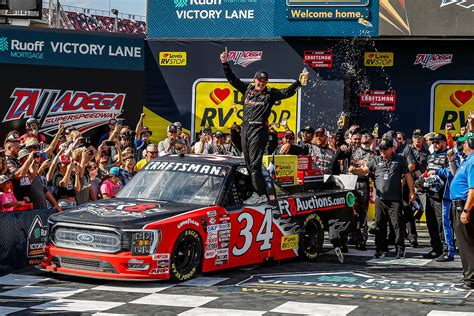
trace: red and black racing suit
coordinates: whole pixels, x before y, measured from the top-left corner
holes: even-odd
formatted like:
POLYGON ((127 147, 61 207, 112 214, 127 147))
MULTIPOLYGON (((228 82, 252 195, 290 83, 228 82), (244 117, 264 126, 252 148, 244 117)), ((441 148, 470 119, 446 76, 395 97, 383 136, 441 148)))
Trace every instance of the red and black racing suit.
POLYGON ((223 67, 225 75, 229 83, 243 95, 244 104, 243 107, 243 120, 241 136, 242 144, 242 149, 247 168, 251 176, 254 192, 260 195, 266 194, 266 190, 265 181, 262 172, 262 160, 269 136, 268 124, 268 120, 272 107, 277 101, 288 98, 294 95, 297 89, 301 84, 298 80, 285 89, 278 89, 266 87, 263 91, 256 91, 254 84, 245 83, 235 76, 231 70, 229 63, 224 63, 223 67))

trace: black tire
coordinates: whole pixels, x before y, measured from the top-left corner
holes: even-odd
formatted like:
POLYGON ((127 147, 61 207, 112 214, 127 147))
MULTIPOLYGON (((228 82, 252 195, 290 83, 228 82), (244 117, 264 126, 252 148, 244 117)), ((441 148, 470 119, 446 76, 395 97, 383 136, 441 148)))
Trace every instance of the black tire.
POLYGON ((320 217, 316 214, 310 214, 303 221, 301 230, 300 234, 299 253, 300 257, 311 261, 316 260, 319 256, 323 249, 324 238, 324 234, 323 223, 320 217))
POLYGON ((199 270, 202 258, 202 242, 199 234, 196 230, 187 229, 180 234, 176 240, 171 257, 171 263, 170 276, 173 280, 180 281, 185 281, 191 279, 199 270))

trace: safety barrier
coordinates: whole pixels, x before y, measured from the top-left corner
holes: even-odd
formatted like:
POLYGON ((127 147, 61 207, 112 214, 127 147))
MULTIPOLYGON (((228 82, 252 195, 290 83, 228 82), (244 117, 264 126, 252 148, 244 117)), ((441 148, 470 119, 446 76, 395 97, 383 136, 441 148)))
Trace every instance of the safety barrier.
POLYGON ((21 269, 31 265, 39 264, 43 256, 43 246, 47 236, 47 221, 49 216, 56 212, 54 209, 50 210, 44 209, 38 209, 26 211, 17 211, 0 213, 0 274, 21 269))

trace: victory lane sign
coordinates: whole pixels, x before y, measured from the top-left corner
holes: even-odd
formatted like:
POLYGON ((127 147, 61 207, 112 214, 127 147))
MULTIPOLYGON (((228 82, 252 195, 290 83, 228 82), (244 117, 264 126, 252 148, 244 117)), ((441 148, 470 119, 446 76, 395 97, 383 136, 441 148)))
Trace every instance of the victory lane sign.
MULTIPOLYGON (((211 126, 214 132, 218 130, 228 133, 233 123, 242 124, 243 112, 243 95, 236 90, 226 81, 222 79, 198 79, 193 86, 193 113, 192 130, 193 136, 201 131, 202 127, 207 126, 211 126)), ((297 132, 298 128, 300 103, 300 88, 297 93, 290 98, 277 102, 273 107, 269 119, 269 124, 274 123, 280 123, 284 120, 287 120, 287 125, 292 131, 297 132)), ((280 89, 289 87, 294 80, 285 80, 269 80, 269 87, 280 89)), ((285 132, 284 126, 275 129, 280 132, 285 132)), ((242 79, 248 83, 251 79, 242 79)))

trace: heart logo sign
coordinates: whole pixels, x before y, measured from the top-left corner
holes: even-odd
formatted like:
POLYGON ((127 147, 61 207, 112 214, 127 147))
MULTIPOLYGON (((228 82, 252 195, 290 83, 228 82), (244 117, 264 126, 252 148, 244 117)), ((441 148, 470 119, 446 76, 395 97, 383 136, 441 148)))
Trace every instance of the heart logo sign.
POLYGON ((215 88, 209 95, 210 99, 217 105, 224 101, 230 94, 230 92, 231 92, 229 88, 222 89, 218 88, 215 88))
POLYGON ((457 108, 459 108, 465 104, 472 98, 473 94, 473 92, 469 90, 465 91, 458 90, 452 94, 451 93, 450 100, 457 108))

